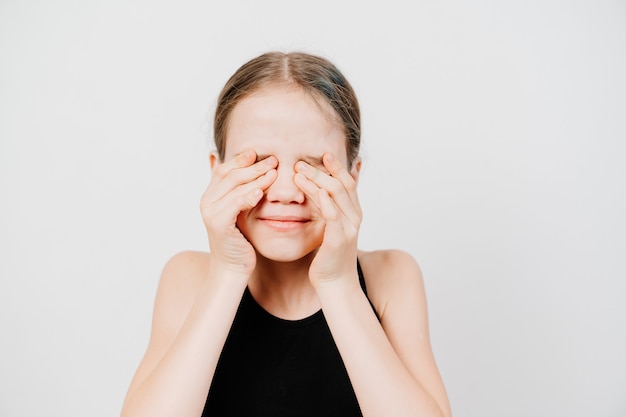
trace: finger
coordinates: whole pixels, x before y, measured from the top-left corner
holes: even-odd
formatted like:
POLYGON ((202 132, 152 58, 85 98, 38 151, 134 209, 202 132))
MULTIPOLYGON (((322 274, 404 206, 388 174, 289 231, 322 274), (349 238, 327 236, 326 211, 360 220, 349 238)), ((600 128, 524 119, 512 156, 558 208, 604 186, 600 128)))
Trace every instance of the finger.
POLYGON ((321 208, 319 194, 320 188, 314 183, 307 178, 302 172, 295 173, 294 180, 295 184, 302 190, 309 201, 321 212, 321 208))
POLYGON ((223 183, 214 184, 210 184, 203 194, 202 198, 207 204, 225 199, 227 200, 234 195, 237 195, 251 191, 255 188, 259 188, 263 190, 267 189, 275 180, 277 176, 277 172, 276 169, 271 169, 256 178, 255 178, 250 181, 228 187, 223 183))
POLYGON ((356 190, 357 186, 356 180, 350 173, 346 167, 331 153, 325 153, 323 157, 323 162, 325 167, 329 172, 331 176, 338 179, 342 183, 354 205, 360 207, 356 190))
POLYGON ((237 216, 243 211, 249 210, 258 204, 263 196, 263 191, 259 187, 247 192, 247 193, 238 195, 228 201, 224 200, 213 202, 203 215, 208 222, 216 227, 221 228, 227 225, 232 225, 237 223, 237 216))
MULTIPOLYGON (((358 223, 361 215, 360 208, 357 201, 356 206, 354 201, 350 196, 348 191, 340 180, 322 172, 318 169, 300 160, 296 165, 296 170, 299 174, 303 174, 307 180, 313 183, 319 188, 326 190, 330 196, 348 219, 355 224, 358 223)), ((311 186, 302 180, 303 190, 309 194, 313 194, 315 192, 311 186)), ((312 195, 312 199, 318 201, 319 206, 319 197, 312 195)))
MULTIPOLYGON (((245 158, 240 155, 231 161, 224 163, 225 167, 218 172, 214 187, 211 191, 218 200, 238 186, 242 184, 248 183, 264 175, 277 166, 278 162, 276 158, 271 156, 249 166, 249 155, 245 158)), ((255 157, 255 153, 251 152, 252 157, 255 157)))
POLYGON ((327 191, 324 189, 319 189, 318 196, 321 211, 324 218, 327 222, 327 224, 337 224, 340 217, 340 214, 338 209, 333 202, 327 191))
POLYGON ((214 167, 213 174, 217 176, 223 176, 233 169, 250 166, 255 162, 256 158, 256 154, 253 150, 249 150, 236 155, 234 158, 220 162, 214 167))
POLYGON ((245 211, 250 209, 257 205, 263 196, 263 190, 259 188, 256 188, 244 194, 238 196, 235 200, 236 205, 239 209, 239 212, 245 211))
POLYGON ((343 236, 345 235, 345 231, 343 223, 341 220, 343 216, 341 214, 339 210, 328 193, 325 189, 319 189, 318 196, 321 208, 320 211, 325 221, 324 246, 332 248, 339 248, 343 241, 343 236))
POLYGON ((274 182, 277 176, 276 170, 272 169, 262 176, 251 182, 239 186, 226 195, 222 198, 217 200, 213 199, 205 205, 207 213, 210 212, 214 216, 231 221, 235 219, 240 212, 248 210, 257 205, 261 199, 264 191, 274 182))
POLYGON ((272 168, 257 178, 249 182, 241 184, 237 186, 225 197, 226 201, 230 195, 236 195, 247 194, 255 189, 259 189, 263 192, 276 180, 277 176, 277 170, 272 168))

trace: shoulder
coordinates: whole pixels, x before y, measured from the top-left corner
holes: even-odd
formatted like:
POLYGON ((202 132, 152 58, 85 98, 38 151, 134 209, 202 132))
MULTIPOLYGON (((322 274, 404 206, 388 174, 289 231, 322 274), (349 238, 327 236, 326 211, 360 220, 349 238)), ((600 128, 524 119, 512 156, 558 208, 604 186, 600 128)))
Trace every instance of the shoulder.
POLYGON ((359 257, 367 287, 368 296, 378 311, 382 327, 389 341, 400 358, 407 368, 437 402, 446 416, 450 416, 449 401, 431 348, 426 297, 421 270, 415 259, 408 253, 398 250, 384 250, 371 252, 359 252, 359 257))
POLYGON ((382 319, 391 305, 401 303, 408 296, 422 299, 425 297, 422 273, 419 265, 412 255, 405 251, 396 249, 388 249, 372 251, 359 251, 358 256, 363 272, 369 297, 382 319))
POLYGON ((387 250, 365 251, 359 250, 358 257, 365 273, 366 268, 375 275, 387 275, 391 273, 417 273, 421 275, 419 265, 412 255, 405 251, 397 249, 385 249, 387 250))
POLYGON ((129 393, 149 375, 170 347, 175 337, 179 332, 195 301, 198 291, 206 279, 208 269, 209 255, 201 252, 185 251, 172 256, 165 265, 162 271, 158 287, 153 311, 152 328, 150 339, 147 349, 128 390, 129 393))
POLYGON ((404 251, 396 249, 386 249, 388 250, 366 251, 359 251, 358 256, 367 285, 371 283, 373 287, 380 288, 391 289, 398 286, 402 287, 406 285, 422 285, 422 275, 420 267, 417 261, 408 253, 404 251))
POLYGON ((176 254, 169 259, 165 265, 161 274, 159 285, 159 292, 163 289, 172 290, 179 292, 184 292, 194 290, 201 285, 208 272, 210 255, 206 252, 188 251, 184 251, 176 254))
POLYGON ((183 251, 174 255, 166 262, 161 275, 161 282, 166 281, 187 281, 191 278, 194 282, 198 275, 207 272, 209 265, 209 261, 210 257, 208 252, 190 251, 183 251))
POLYGON ((207 279, 210 259, 209 254, 205 252, 189 251, 184 251, 176 254, 167 261, 162 271, 155 300, 153 324, 163 330, 168 329, 175 332, 179 329, 190 310, 201 287, 207 279))

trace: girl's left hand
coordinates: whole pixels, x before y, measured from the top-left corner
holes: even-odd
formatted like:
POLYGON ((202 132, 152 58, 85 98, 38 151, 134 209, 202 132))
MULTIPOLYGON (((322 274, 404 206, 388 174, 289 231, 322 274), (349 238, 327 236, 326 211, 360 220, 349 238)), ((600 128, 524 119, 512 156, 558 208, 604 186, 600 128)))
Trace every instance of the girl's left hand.
POLYGON ((362 214, 356 191, 357 181, 331 153, 325 153, 323 158, 324 167, 328 170, 328 174, 302 161, 297 162, 296 167, 295 183, 318 210, 325 221, 325 229, 322 243, 309 269, 309 278, 314 286, 347 277, 356 276, 357 243, 362 214))

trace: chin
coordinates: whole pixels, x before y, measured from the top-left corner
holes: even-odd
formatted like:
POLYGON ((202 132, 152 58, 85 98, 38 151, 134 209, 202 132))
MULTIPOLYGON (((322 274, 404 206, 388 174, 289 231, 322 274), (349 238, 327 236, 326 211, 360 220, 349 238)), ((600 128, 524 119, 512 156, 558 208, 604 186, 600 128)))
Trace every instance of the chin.
POLYGON ((321 240, 318 242, 303 242, 300 244, 294 243, 293 241, 281 242, 259 242, 259 244, 253 244, 258 254, 269 261, 288 263, 298 261, 316 252, 321 244, 321 240))

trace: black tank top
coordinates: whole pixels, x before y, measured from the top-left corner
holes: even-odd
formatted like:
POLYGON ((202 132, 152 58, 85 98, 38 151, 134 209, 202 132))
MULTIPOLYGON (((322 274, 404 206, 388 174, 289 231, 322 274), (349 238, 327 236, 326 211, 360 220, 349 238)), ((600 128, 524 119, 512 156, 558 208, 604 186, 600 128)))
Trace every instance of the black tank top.
MULTIPOLYGON (((362 416, 357 400, 344 365, 321 310, 308 317, 298 320, 285 320, 271 315, 258 304, 246 288, 225 344, 221 353, 202 417, 305 417, 362 416)), ((364 293, 366 289, 361 268, 357 262, 359 278, 364 293)))

